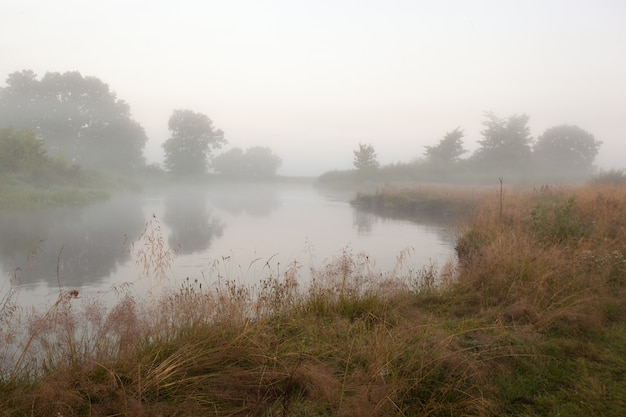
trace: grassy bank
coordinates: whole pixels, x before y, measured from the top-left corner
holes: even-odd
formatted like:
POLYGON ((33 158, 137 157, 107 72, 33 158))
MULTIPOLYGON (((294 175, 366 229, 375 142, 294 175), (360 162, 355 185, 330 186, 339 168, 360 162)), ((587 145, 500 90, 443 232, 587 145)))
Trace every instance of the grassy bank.
MULTIPOLYGON (((147 237, 152 249, 142 257, 161 292, 146 303, 120 288, 118 304, 112 310, 75 292, 64 292, 47 312, 18 314, 8 294, 0 303, 2 374, 0 381, 0 416, 210 415, 219 416, 441 416, 626 415, 626 215, 626 188, 599 184, 574 189, 498 190, 485 192, 480 198, 445 191, 456 208, 465 198, 472 214, 458 236, 458 264, 382 276, 371 268, 368 256, 346 253, 313 270, 311 286, 299 287, 297 264, 279 272, 267 267, 259 285, 253 288, 234 285, 227 273, 219 274, 219 286, 190 279, 180 288, 169 289, 157 280, 169 259, 157 234, 147 237)), ((415 198, 410 190, 404 198, 415 198)))
POLYGON ((451 186, 421 185, 419 186, 384 186, 371 193, 359 192, 351 202, 353 206, 363 210, 370 211, 386 217, 396 217, 415 220, 426 219, 439 219, 443 220, 466 219, 470 217, 480 202, 487 197, 495 195, 498 191, 490 187, 469 187, 451 186))
POLYGON ((131 175, 118 173, 94 171, 77 167, 71 168, 65 167, 63 172, 36 178, 19 174, 0 174, 0 209, 35 209, 53 207, 84 205, 105 200, 115 193, 131 190, 139 190, 143 188, 167 186, 172 182, 163 175, 153 175, 149 172, 142 172, 131 175))
POLYGON ((107 198, 115 185, 113 179, 101 173, 76 167, 69 166, 65 163, 54 160, 55 162, 43 163, 35 173, 29 172, 18 172, 14 173, 0 172, 0 209, 28 209, 59 206, 81 205, 107 198))
POLYGON ((101 189, 86 189, 71 187, 59 187, 43 188, 35 187, 29 184, 21 183, 23 184, 16 184, 10 187, 3 187, 0 191, 0 209, 33 209, 47 207, 81 205, 105 199, 109 197, 109 193, 101 189))

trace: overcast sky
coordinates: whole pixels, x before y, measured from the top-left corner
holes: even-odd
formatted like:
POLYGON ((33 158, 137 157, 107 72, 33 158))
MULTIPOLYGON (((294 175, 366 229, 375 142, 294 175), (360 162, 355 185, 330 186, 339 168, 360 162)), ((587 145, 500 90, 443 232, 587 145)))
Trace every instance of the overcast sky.
POLYGON ((533 137, 558 124, 576 124, 604 142, 596 162, 607 168, 626 168, 626 0, 431 1, 369 0, 220 0, 174 1, 3 0, 0 30, 0 87, 9 73, 31 68, 40 78, 47 72, 79 71, 83 76, 97 76, 130 105, 134 119, 144 126, 150 139, 145 152, 149 162, 162 161, 161 143, 168 137, 167 120, 174 109, 188 109, 208 115, 229 141, 225 151, 233 147, 268 146, 283 159, 282 175, 317 175, 327 170, 352 168, 353 151, 360 142, 373 144, 382 165, 422 157, 425 145, 436 145, 446 132, 459 126, 466 131, 465 147, 475 150, 485 111, 494 111, 500 118, 526 112, 533 137))

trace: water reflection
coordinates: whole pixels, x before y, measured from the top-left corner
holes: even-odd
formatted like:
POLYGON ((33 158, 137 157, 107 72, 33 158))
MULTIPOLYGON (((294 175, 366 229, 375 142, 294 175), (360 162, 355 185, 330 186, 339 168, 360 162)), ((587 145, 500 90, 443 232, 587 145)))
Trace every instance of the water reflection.
POLYGON ((77 286, 98 282, 116 272, 118 266, 128 260, 129 256, 127 236, 139 234, 144 225, 144 218, 137 199, 125 197, 112 200, 88 207, 30 211, 5 211, 0 214, 0 261, 5 272, 12 275, 12 271, 18 271, 17 276, 22 284, 31 284, 43 282, 50 286, 62 285, 77 286))
POLYGON ((377 221, 377 217, 372 213, 356 209, 353 209, 353 226, 355 226, 359 235, 370 234, 372 231, 373 224, 377 221))
MULTIPOLYGON (((178 254, 173 261, 171 278, 175 280, 190 276, 204 276, 208 283, 215 278, 209 271, 215 260, 226 256, 245 269, 259 260, 271 259, 278 265, 288 265, 296 262, 315 267, 336 256, 348 245, 357 253, 367 253, 384 272, 394 267, 398 253, 408 247, 415 248, 415 258, 410 267, 419 267, 433 260, 439 260, 441 265, 451 255, 454 242, 453 228, 442 223, 418 224, 404 220, 392 220, 351 207, 348 202, 353 194, 339 193, 323 193, 308 184, 208 184, 202 187, 183 187, 149 190, 130 196, 122 196, 89 207, 54 209, 28 212, 0 211, 0 279, 8 280, 17 267, 21 282, 38 294, 54 292, 57 283, 78 288, 88 285, 89 291, 108 292, 112 284, 131 282, 141 287, 137 267, 129 252, 132 242, 141 235, 147 219, 153 215, 163 221, 162 237, 178 254)), ((232 271, 227 271, 244 281, 257 279, 262 272, 245 274, 239 277, 232 271)))
POLYGON ((220 219, 212 215, 207 204, 205 193, 199 189, 197 190, 176 192, 167 196, 165 200, 165 207, 164 222, 171 230, 167 243, 180 254, 189 254, 203 251, 209 248, 213 240, 217 237, 222 237, 224 226, 220 219))
POLYGON ((209 199, 214 206, 233 215, 247 214, 256 217, 267 217, 279 207, 280 203, 275 185, 260 183, 235 183, 230 183, 212 186, 208 191, 209 199))
POLYGON ((367 235, 372 233, 375 224, 391 220, 403 221, 408 224, 417 225, 428 228, 429 232, 437 234, 441 241, 451 248, 455 246, 457 237, 455 232, 458 228, 460 219, 447 213, 413 213, 409 216, 395 215, 389 215, 386 213, 378 213, 374 210, 368 210, 357 207, 353 207, 353 227, 355 227, 360 235, 367 235))

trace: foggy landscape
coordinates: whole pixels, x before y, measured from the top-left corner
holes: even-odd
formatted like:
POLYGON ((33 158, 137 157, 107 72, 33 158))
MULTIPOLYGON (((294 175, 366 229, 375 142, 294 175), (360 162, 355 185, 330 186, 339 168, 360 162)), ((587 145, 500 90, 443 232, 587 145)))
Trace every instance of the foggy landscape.
POLYGON ((626 269, 626 3, 619 1, 316 1, 114 1, 105 2, 24 0, 5 2, 0 37, 0 329, 0 416, 214 415, 218 416, 625 415, 626 269))
POLYGON ((47 2, 29 0, 4 4, 4 15, 12 17, 2 26, 0 80, 12 72, 30 69, 40 78, 47 72, 77 71, 100 79, 131 107, 132 116, 146 131, 145 155, 148 162, 163 162, 162 143, 168 138, 167 121, 174 109, 188 109, 205 114, 223 131, 230 147, 268 146, 283 159, 279 174, 316 176, 333 169, 348 169, 352 166, 351 153, 360 141, 373 144, 383 165, 422 157, 424 148, 458 126, 465 130, 467 149, 477 149, 484 112, 491 111, 502 117, 528 113, 531 137, 536 138, 549 128, 563 124, 577 125, 603 142, 596 163, 605 168, 623 168, 626 149, 624 118, 626 84, 625 5, 619 1, 556 1, 540 2, 458 1, 442 3, 399 1, 390 3, 341 1, 308 3, 279 1, 186 2, 185 6, 143 1, 91 4, 78 1, 47 2))

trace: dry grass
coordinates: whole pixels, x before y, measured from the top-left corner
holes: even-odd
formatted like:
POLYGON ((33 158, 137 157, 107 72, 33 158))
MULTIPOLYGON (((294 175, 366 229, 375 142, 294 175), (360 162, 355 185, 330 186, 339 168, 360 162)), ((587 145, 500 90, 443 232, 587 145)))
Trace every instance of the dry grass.
POLYGON ((626 195, 623 188, 593 186, 575 189, 529 191, 504 196, 504 210, 500 213, 499 202, 495 198, 487 202, 458 242, 462 278, 456 287, 469 295, 472 303, 478 302, 484 311, 499 311, 507 321, 528 321, 542 328, 548 328, 565 320, 591 330, 602 327, 602 322, 609 319, 610 312, 602 310, 608 305, 620 304, 626 282, 626 195))
MULTIPOLYGON (((146 275, 154 275, 153 299, 140 304, 130 291, 120 291, 117 305, 107 310, 98 302, 68 291, 46 312, 22 316, 28 331, 11 345, 18 347, 17 356, 4 355, 0 400, 0 415, 57 416, 161 415, 268 416, 371 416, 620 415, 626 412, 623 350, 626 346, 626 215, 626 191, 620 187, 597 186, 573 189, 507 190, 486 191, 479 203, 471 196, 474 215, 460 234, 458 245, 459 263, 437 271, 429 266, 418 272, 399 268, 382 275, 374 269, 368 256, 346 251, 324 265, 311 268, 312 282, 304 288, 298 284, 300 265, 294 264, 281 272, 267 263, 256 286, 237 286, 223 263, 214 265, 215 276, 186 280, 178 289, 165 286, 167 250, 160 245, 155 221, 147 229, 139 260, 146 275)), ((0 307, 2 323, 15 323, 9 295, 0 307)), ((409 253, 398 256, 400 265, 409 253)))

